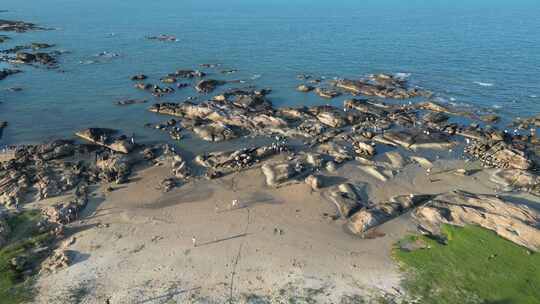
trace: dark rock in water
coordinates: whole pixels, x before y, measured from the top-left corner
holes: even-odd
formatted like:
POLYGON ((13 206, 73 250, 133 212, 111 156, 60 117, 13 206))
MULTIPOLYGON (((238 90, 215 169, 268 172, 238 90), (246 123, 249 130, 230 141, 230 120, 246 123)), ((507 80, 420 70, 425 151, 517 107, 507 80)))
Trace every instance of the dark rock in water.
POLYGON ((306 84, 303 84, 299 85, 296 89, 298 90, 296 91, 303 92, 309 92, 315 89, 313 86, 305 85, 306 84))
MULTIPOLYGON (((48 53, 41 52, 33 53, 21 52, 17 52, 15 57, 15 61, 19 63, 29 64, 37 62, 38 63, 45 65, 55 65, 57 62, 54 56, 48 53)), ((53 54, 56 55, 56 53, 53 54)))
POLYGON ((499 121, 500 117, 494 114, 486 114, 488 115, 484 115, 480 116, 480 119, 485 122, 490 123, 494 123, 498 121, 499 121))
POLYGON ((203 93, 209 93, 215 90, 217 86, 220 86, 225 84, 227 82, 218 80, 209 79, 207 80, 203 80, 197 83, 195 87, 198 92, 203 93))
POLYGON ((160 79, 160 81, 164 83, 169 83, 167 84, 175 83, 177 81, 176 77, 171 76, 167 76, 160 79))
POLYGON ((139 74, 135 75, 129 78, 132 80, 135 81, 139 81, 147 79, 147 76, 143 74, 139 74))
POLYGON ((3 129, 7 127, 8 126, 8 122, 4 121, 0 121, 0 139, 2 139, 3 133, 3 129))
POLYGON ((32 23, 31 23, 20 21, 0 20, 0 31, 24 32, 32 30, 41 30, 44 29, 40 27, 32 23))
POLYGON ((0 35, 0 43, 3 43, 10 39, 10 37, 4 35, 0 35))
POLYGON ((147 100, 141 99, 125 99, 127 100, 122 100, 115 103, 118 105, 129 105, 138 104, 142 104, 147 102, 147 100))
POLYGON ((135 88, 151 92, 153 96, 159 97, 164 95, 167 94, 173 93, 175 90, 171 87, 161 87, 157 85, 148 84, 144 83, 138 83, 134 85, 135 88))
POLYGON ((33 49, 37 50, 38 49, 42 49, 54 47, 55 46, 50 44, 44 43, 31 43, 30 47, 33 49))
POLYGON ((20 70, 12 69, 3 69, 1 70, 0 71, 0 80, 2 80, 9 76, 14 74, 22 72, 20 70))
POLYGON ((36 56, 30 53, 22 52, 20 52, 16 54, 16 59, 23 62, 28 63, 33 62, 36 58, 36 56))
POLYGON ((147 37, 148 40, 152 40, 165 41, 175 42, 179 40, 174 36, 173 35, 161 34, 162 35, 155 36, 151 36, 147 37))
POLYGON ((213 64, 205 63, 203 64, 198 65, 203 68, 216 68, 222 65, 218 63, 211 63, 213 64))
POLYGON ((444 113, 440 112, 431 112, 429 113, 428 113, 423 116, 423 120, 429 123, 433 123, 436 124, 444 122, 448 120, 449 118, 449 116, 444 113))
POLYGON ((174 76, 182 78, 202 78, 206 76, 207 75, 203 72, 196 70, 177 70, 175 73, 170 75, 171 76, 175 75, 174 76))
POLYGON ((319 96, 327 99, 331 99, 341 95, 341 93, 337 91, 329 89, 320 88, 316 88, 318 89, 315 89, 316 94, 319 95, 319 96))

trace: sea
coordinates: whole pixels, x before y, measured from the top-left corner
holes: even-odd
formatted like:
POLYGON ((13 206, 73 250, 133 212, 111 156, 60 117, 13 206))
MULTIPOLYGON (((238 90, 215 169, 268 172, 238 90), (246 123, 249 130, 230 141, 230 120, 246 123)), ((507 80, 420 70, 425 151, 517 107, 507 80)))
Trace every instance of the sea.
MULTIPOLYGON (((0 33, 12 37, 9 41, 0 44, 0 50, 37 41, 49 43, 62 52, 57 70, 19 65, 23 72, 0 81, 0 120, 9 122, 0 141, 0 146, 37 143, 60 138, 73 138, 75 131, 89 127, 105 127, 118 129, 143 141, 171 140, 166 133, 144 126, 169 119, 147 111, 151 103, 167 101, 180 102, 194 96, 199 102, 211 96, 200 96, 192 87, 177 90, 174 94, 158 98, 134 88, 130 76, 141 73, 149 76, 148 82, 159 84, 160 78, 179 69, 199 69, 208 73, 209 78, 239 81, 219 89, 215 93, 232 87, 253 86, 272 89, 270 99, 276 107, 326 104, 341 105, 346 96, 330 100, 295 91, 300 73, 325 78, 359 78, 372 73, 391 73, 407 78, 410 84, 433 91, 433 100, 468 109, 501 115, 504 128, 512 119, 540 114, 540 1, 390 0, 373 1, 349 0, 272 0, 268 1, 250 0, 129 0, 54 0, 42 1, 1 0, 0 19, 28 21, 51 29, 21 33, 0 33), (147 103, 119 107, 116 102, 124 99, 147 99, 147 103), (171 41, 149 40, 149 36, 174 35, 171 41), (214 68, 202 68, 199 64, 216 64, 214 68), (13 87, 23 88, 18 93, 7 89, 13 87), (222 70, 236 70, 224 75, 222 70)), ((175 142, 181 149, 191 150, 205 146, 186 133, 186 139, 175 142)), ((5 62, 0 67, 10 67, 5 62)))

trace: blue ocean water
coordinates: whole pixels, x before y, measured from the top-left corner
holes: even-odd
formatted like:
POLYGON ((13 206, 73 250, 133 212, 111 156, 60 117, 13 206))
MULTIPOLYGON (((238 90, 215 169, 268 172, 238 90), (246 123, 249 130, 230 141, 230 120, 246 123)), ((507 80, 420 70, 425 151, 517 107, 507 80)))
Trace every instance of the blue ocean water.
MULTIPOLYGON (((219 69, 209 70, 210 77, 218 79, 241 79, 259 87, 270 87, 274 90, 270 97, 275 105, 308 105, 329 103, 315 95, 295 92, 296 74, 303 73, 333 77, 357 77, 376 72, 409 73, 410 83, 432 90, 441 101, 490 109, 510 120, 515 117, 532 115, 540 112, 540 7, 539 1, 427 1, 383 1, 229 0, 188 1, 162 0, 150 1, 60 0, 36 1, 2 0, 0 8, 9 11, 0 14, 0 18, 30 21, 56 30, 21 33, 5 33, 13 39, 0 45, 1 49, 30 42, 56 43, 58 49, 67 51, 60 59, 60 70, 21 67, 25 72, 0 81, 0 119, 10 122, 0 144, 41 142, 48 139, 70 137, 75 130, 93 126, 119 128, 128 133, 134 132, 145 139, 167 139, 166 134, 143 127, 144 123, 161 121, 166 118, 145 111, 155 98, 135 89, 128 77, 139 72, 151 76, 150 81, 158 83, 159 78, 178 69, 198 68, 200 63, 221 63, 219 69), (124 98, 147 98, 150 103, 121 107, 113 103, 124 98), (177 42, 150 41, 144 37, 168 33, 177 37, 177 42), (225 76, 219 73, 220 69, 238 69, 237 73, 225 76), (118 57, 104 58, 95 56, 102 52, 117 53, 118 57), (6 92, 7 87, 23 87, 21 92, 6 92)), ((160 100, 180 101, 197 94, 192 88, 186 88, 160 100)), ((341 104, 341 98, 330 103, 341 104)))

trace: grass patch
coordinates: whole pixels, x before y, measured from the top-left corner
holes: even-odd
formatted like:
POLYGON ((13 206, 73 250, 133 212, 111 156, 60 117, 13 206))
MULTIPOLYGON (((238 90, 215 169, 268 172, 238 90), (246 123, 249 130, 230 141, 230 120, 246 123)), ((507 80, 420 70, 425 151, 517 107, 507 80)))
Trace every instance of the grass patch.
POLYGON ((540 254, 533 253, 498 236, 494 232, 475 226, 468 226, 463 228, 446 225, 442 228, 448 239, 448 245, 443 245, 425 236, 412 236, 403 241, 410 241, 418 238, 425 242, 429 249, 420 249, 409 252, 398 247, 394 251, 394 256, 408 274, 404 286, 413 297, 417 297, 421 303, 458 303, 509 304, 540 303, 540 254))
POLYGON ((42 215, 37 211, 25 211, 14 216, 10 217, 7 221, 11 231, 6 245, 0 249, 0 295, 1 303, 12 304, 20 303, 31 300, 33 295, 32 288, 32 276, 36 274, 37 267, 44 256, 44 252, 38 253, 36 249, 43 247, 51 241, 52 237, 48 232, 40 232, 37 225, 42 215), (15 267, 11 261, 15 258, 20 260, 19 266, 15 267))

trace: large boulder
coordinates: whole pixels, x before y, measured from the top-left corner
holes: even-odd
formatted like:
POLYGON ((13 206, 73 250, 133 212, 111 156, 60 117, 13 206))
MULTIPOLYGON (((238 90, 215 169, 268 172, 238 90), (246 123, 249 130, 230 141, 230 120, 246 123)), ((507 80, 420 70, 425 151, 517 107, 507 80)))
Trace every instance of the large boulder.
POLYGON ((540 220, 540 214, 535 210, 524 205, 507 202, 494 195, 488 195, 474 194, 463 191, 451 191, 437 196, 427 204, 416 209, 413 214, 421 229, 427 233, 437 236, 441 236, 441 232, 440 228, 442 224, 447 224, 460 226, 469 225, 477 225, 493 231, 500 236, 536 252, 540 249, 540 230, 537 228, 540 220))
POLYGON ((267 185, 272 186, 278 186, 278 185, 288 181, 292 178, 295 173, 294 167, 289 163, 279 163, 275 164, 265 164, 261 167, 262 171, 266 178, 267 185))

